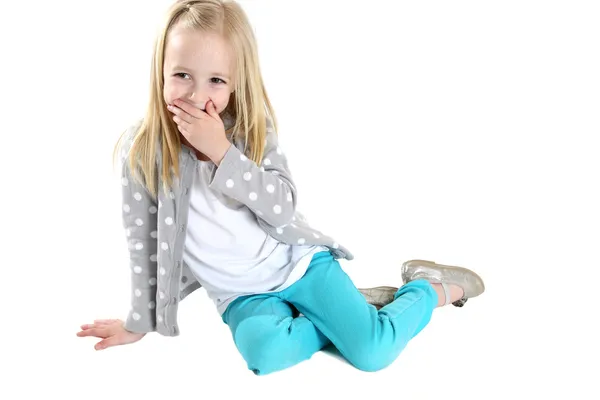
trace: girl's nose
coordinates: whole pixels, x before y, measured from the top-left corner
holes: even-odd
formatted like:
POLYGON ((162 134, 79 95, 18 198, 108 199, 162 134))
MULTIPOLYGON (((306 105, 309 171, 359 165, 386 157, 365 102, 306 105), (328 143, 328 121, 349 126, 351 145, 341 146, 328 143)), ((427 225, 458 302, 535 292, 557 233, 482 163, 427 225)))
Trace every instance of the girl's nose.
POLYGON ((203 110, 205 109, 206 101, 201 98, 203 97, 195 94, 197 93, 193 92, 188 96, 189 101, 197 107, 201 108, 203 110))

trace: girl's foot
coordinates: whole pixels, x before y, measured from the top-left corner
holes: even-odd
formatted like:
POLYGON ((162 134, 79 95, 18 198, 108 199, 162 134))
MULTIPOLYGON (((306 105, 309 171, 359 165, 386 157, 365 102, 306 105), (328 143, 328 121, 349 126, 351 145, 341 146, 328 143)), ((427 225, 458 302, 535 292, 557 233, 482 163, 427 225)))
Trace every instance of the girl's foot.
POLYGON ((453 303, 463 298, 464 294, 464 290, 460 287, 456 285, 450 284, 446 284, 446 291, 442 284, 431 282, 432 285, 437 294, 438 298, 438 302, 437 307, 441 307, 448 304, 453 303))
POLYGON ((443 299, 440 303, 445 304, 451 303, 458 307, 462 307, 466 302, 470 298, 478 296, 485 291, 485 286, 481 277, 471 270, 461 267, 438 264, 432 261, 420 260, 411 260, 404 263, 402 266, 401 272, 404 283, 419 279, 423 279, 432 283, 440 298, 443 299), (458 297, 462 290, 462 296, 458 297))

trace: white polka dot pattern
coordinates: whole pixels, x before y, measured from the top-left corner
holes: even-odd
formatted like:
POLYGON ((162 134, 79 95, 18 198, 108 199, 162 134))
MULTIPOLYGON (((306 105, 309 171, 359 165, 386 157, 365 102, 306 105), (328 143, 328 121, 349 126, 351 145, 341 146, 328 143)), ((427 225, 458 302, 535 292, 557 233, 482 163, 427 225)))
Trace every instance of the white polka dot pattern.
MULTIPOLYGON (((155 305, 151 303, 156 295, 156 278, 151 277, 156 273, 157 264, 152 262, 153 254, 156 261, 157 244, 156 240, 158 236, 157 223, 158 206, 140 182, 133 178, 129 167, 129 163, 122 160, 120 181, 123 198, 122 209, 122 217, 128 245, 132 280, 131 298, 132 302, 129 316, 125 322, 125 327, 138 332, 148 332, 153 330, 154 314, 153 309, 155 305)), ((124 157, 128 154, 137 125, 129 130, 128 137, 123 143, 125 147, 119 150, 124 157)))
MULTIPOLYGON (((178 197, 189 193, 190 177, 182 174, 180 179, 176 179, 172 190, 165 191, 160 176, 158 198, 153 200, 147 190, 131 177, 127 168, 123 168, 121 179, 121 188, 123 192, 122 216, 130 252, 132 275, 132 307, 126 325, 138 331, 158 330, 169 335, 178 334, 178 327, 171 322, 176 320, 172 314, 178 307, 171 307, 171 298, 175 304, 184 297, 196 281, 182 274, 182 264, 175 265, 182 246, 181 237, 185 237, 185 224, 175 220, 179 213, 177 208, 181 203, 178 197), (177 284, 172 287, 172 278, 177 284)), ((278 144, 276 134, 271 129, 262 161, 257 163, 247 157, 240 149, 233 146, 213 175, 211 187, 225 195, 246 205, 255 213, 262 227, 281 241, 302 246, 314 244, 330 247, 336 256, 346 256, 345 249, 332 239, 309 226, 305 219, 296 215, 295 205, 296 190, 284 153, 278 144)), ((183 162, 183 173, 196 173, 196 165, 183 162)))
POLYGON ((226 154, 220 165, 215 171, 211 186, 221 191, 226 195, 248 206, 261 220, 274 227, 286 225, 293 216, 295 211, 295 204, 293 200, 295 189, 292 177, 289 171, 284 153, 278 144, 276 131, 272 130, 265 141, 266 145, 263 158, 260 163, 256 163, 245 156, 241 150, 234 146, 226 154))

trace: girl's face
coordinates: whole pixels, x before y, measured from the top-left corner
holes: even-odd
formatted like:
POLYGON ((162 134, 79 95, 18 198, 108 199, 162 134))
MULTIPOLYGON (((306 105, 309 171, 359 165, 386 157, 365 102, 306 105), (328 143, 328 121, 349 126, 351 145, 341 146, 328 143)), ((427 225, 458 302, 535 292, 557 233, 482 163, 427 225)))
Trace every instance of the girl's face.
POLYGON ((164 85, 164 100, 166 104, 172 104, 175 99, 180 99, 193 105, 202 110, 206 110, 206 103, 212 99, 219 114, 227 107, 230 96, 234 89, 232 80, 233 72, 232 54, 227 42, 219 35, 174 27, 168 35, 166 43, 163 69, 164 85))

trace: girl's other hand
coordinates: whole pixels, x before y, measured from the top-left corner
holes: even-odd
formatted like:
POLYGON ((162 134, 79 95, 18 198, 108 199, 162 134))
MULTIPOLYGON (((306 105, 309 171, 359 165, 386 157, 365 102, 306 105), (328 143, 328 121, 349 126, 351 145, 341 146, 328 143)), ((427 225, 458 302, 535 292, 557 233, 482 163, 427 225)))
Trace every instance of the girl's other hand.
POLYGON ((81 325, 81 331, 77 332, 77 336, 82 337, 95 337, 103 339, 97 343, 94 347, 97 350, 102 350, 114 346, 134 343, 142 339, 145 335, 145 333, 136 333, 125 330, 123 321, 116 319, 103 319, 101 320, 95 320, 93 324, 87 324, 81 325))

